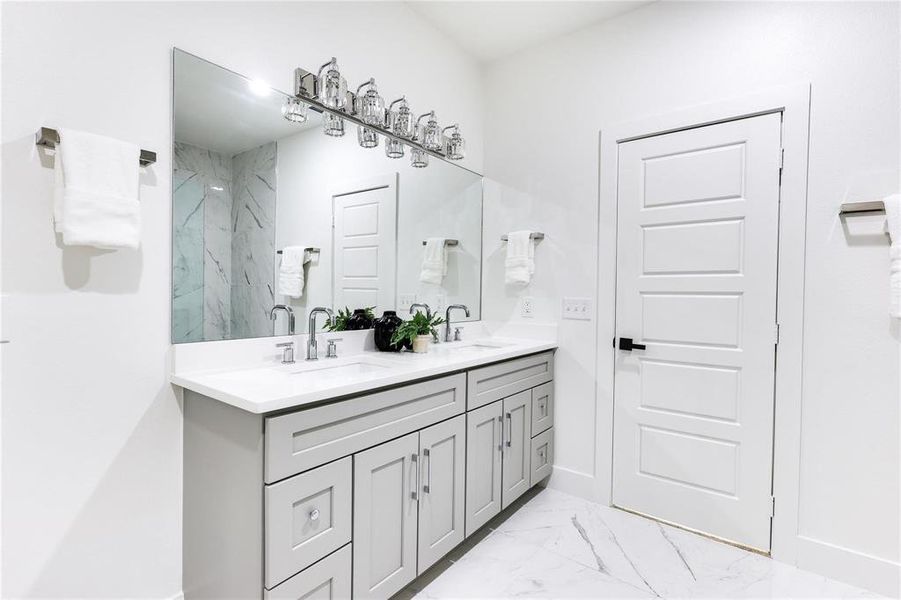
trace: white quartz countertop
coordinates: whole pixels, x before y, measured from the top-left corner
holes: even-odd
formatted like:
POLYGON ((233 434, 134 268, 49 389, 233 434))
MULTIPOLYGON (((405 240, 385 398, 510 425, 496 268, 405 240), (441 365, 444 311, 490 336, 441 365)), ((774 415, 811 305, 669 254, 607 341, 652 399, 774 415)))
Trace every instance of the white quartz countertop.
POLYGON ((297 363, 284 365, 277 361, 245 368, 210 369, 172 373, 169 378, 172 383, 252 413, 259 414, 298 407, 334 398, 357 394, 459 371, 553 349, 557 346, 555 341, 492 337, 468 341, 432 345, 429 352, 424 354, 364 351, 333 359, 320 358, 316 361, 304 361, 302 347, 297 350, 297 363))

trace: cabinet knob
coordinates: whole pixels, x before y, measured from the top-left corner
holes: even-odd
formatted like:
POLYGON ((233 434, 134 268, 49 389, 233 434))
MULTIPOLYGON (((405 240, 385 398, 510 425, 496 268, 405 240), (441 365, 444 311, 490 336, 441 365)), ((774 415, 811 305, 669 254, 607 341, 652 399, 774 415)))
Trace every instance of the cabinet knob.
POLYGON ((319 509, 314 509, 309 513, 309 517, 311 521, 315 521, 319 519, 320 515, 320 513, 319 509))

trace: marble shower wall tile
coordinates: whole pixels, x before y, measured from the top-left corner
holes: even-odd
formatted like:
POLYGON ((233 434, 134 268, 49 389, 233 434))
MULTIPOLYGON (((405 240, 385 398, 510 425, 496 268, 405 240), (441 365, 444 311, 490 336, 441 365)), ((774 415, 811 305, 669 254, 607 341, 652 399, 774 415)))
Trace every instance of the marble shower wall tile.
POLYGON ((231 293, 232 311, 231 325, 233 337, 258 337, 272 334, 272 325, 267 314, 274 303, 274 276, 273 267, 275 259, 276 177, 276 143, 273 142, 237 155, 233 158, 233 200, 231 213, 232 247, 231 279, 233 284, 231 293))

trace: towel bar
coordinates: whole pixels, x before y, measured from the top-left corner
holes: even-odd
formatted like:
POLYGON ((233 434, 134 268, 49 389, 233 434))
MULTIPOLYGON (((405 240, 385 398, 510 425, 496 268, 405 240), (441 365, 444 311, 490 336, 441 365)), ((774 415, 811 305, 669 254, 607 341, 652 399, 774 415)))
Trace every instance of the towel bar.
POLYGON ((883 212, 885 211, 884 201, 880 200, 876 200, 874 201, 864 201, 843 203, 840 208, 839 215, 862 213, 883 212))
MULTIPOLYGON (((60 136, 58 131, 52 128, 41 127, 36 134, 36 145, 52 149, 60 142, 60 136)), ((140 166, 145 167, 154 164, 157 159, 156 152, 140 149, 139 162, 140 166)))
MULTIPOLYGON (((536 241, 541 240, 545 238, 545 234, 541 232, 534 232, 530 234, 530 239, 536 241)), ((508 242, 508 237, 506 234, 501 236, 501 241, 508 242)))
MULTIPOLYGON (((445 239, 445 246, 451 247, 455 247, 459 245, 459 241, 456 239, 445 239)), ((424 241, 423 240, 422 244, 424 247, 427 243, 428 242, 424 241)))
MULTIPOLYGON (((320 253, 320 248, 312 247, 303 248, 305 252, 316 253, 320 253)), ((278 250, 277 252, 278 256, 283 254, 283 250, 278 250)))

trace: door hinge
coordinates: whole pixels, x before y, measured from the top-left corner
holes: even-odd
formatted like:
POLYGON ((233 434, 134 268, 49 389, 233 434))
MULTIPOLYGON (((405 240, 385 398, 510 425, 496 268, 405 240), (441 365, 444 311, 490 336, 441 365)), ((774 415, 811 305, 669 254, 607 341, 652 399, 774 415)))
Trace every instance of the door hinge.
POLYGON ((779 323, 775 323, 774 334, 774 344, 778 345, 780 338, 780 327, 779 323))
POLYGON ((770 515, 772 517, 774 517, 775 513, 775 497, 771 495, 770 515))
POLYGON ((780 149, 779 162, 779 185, 781 186, 782 181, 782 177, 784 166, 784 148, 780 149))

